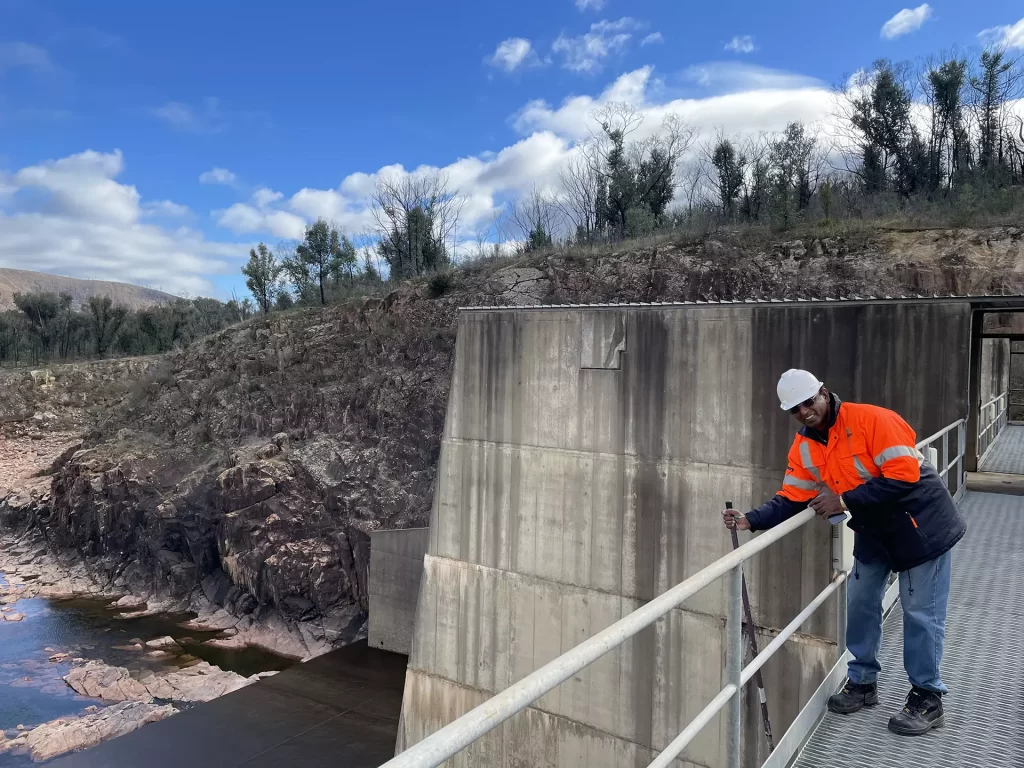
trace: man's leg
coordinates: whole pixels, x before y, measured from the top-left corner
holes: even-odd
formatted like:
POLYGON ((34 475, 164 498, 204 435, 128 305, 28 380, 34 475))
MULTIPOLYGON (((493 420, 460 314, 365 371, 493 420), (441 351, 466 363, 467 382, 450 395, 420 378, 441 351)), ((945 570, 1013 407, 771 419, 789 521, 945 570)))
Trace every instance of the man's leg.
POLYGON ((944 643, 946 618, 951 576, 951 551, 943 555, 899 575, 904 627, 904 663, 912 688, 905 707, 890 720, 889 729, 901 734, 917 735, 944 724, 941 696, 947 692, 940 670, 944 643))
POLYGON ((876 683, 880 667, 877 659, 882 637, 882 602, 890 570, 885 563, 862 563, 857 561, 848 580, 847 619, 846 643, 853 657, 848 666, 849 681, 844 689, 829 699, 829 710, 847 715, 866 706, 872 706, 878 702, 876 683))
POLYGON ((848 648, 854 658, 849 662, 848 673, 850 681, 857 684, 876 684, 880 667, 877 658, 882 638, 882 603, 890 571, 886 563, 866 564, 857 562, 848 582, 848 613, 846 639, 848 648))

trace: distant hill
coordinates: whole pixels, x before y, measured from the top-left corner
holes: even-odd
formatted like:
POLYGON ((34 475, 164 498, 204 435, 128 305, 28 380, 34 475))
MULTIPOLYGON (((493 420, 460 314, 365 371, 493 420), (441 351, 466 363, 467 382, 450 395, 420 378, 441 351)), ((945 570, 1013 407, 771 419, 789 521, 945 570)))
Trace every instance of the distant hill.
POLYGON ((163 292, 131 284, 117 282, 79 279, 30 271, 0 268, 0 310, 14 309, 13 297, 15 293, 50 292, 71 294, 77 307, 94 295, 109 296, 115 304, 123 305, 131 309, 140 309, 174 300, 174 296, 163 292))

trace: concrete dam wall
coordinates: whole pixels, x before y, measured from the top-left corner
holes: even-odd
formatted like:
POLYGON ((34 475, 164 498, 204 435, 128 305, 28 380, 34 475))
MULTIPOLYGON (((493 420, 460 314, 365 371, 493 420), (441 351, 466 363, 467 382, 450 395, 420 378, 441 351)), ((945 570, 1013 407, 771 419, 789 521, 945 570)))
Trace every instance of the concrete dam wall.
MULTIPOLYGON (((967 413, 971 311, 965 302, 919 302, 583 308, 467 311, 460 317, 456 361, 396 748, 403 750, 730 551, 731 542, 718 514, 727 498, 743 510, 778 492, 796 424, 779 409, 774 385, 787 367, 807 367, 844 399, 872 402, 897 409, 924 438, 967 413)), ((723 687, 725 580, 721 580, 449 761, 456 766, 629 768, 646 765, 723 687)), ((831 575, 830 526, 816 521, 760 554, 745 570, 761 647, 826 585, 831 575)), ((836 659, 834 598, 763 669, 774 732, 780 737, 836 659)), ((724 761, 724 729, 714 719, 676 764, 714 768, 724 761)), ((744 691, 744 765, 757 766, 766 755, 755 686, 744 691)))

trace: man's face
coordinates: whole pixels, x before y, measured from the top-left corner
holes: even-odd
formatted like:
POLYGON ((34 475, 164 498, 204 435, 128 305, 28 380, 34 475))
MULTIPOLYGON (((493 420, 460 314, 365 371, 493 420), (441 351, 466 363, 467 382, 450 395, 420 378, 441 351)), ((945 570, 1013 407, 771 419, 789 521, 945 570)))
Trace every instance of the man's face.
POLYGON ((817 395, 793 408, 789 411, 800 423, 810 428, 820 430, 826 425, 829 414, 830 404, 827 390, 823 387, 817 395))

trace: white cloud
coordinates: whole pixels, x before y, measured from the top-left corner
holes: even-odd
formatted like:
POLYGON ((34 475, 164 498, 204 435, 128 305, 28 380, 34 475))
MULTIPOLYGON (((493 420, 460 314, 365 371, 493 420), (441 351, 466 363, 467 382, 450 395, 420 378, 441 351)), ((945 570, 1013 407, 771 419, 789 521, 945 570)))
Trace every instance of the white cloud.
POLYGON ((17 41, 13 42, 0 42, 0 76, 8 71, 16 69, 28 69, 43 72, 53 70, 54 66, 47 51, 43 47, 24 42, 17 41))
POLYGON ((563 34, 558 37, 553 45, 553 52, 563 55, 563 67, 576 72, 591 73, 600 69, 605 59, 624 50, 636 32, 643 28, 643 24, 630 17, 624 17, 616 21, 603 20, 591 25, 589 33, 575 37, 568 37, 563 34))
POLYGON ((215 167, 210 170, 205 172, 200 175, 199 180, 200 184, 217 184, 231 186, 235 185, 237 181, 237 175, 226 168, 215 167))
POLYGON ((736 62, 715 62, 706 64, 690 66, 682 72, 683 79, 705 88, 710 88, 718 92, 742 92, 769 89, 786 89, 815 87, 822 84, 815 78, 770 68, 736 62))
POLYGON ((290 212, 272 208, 273 204, 282 201, 284 194, 261 186, 253 193, 249 203, 237 203, 222 211, 214 211, 218 224, 236 233, 257 232, 268 232, 279 238, 302 238, 307 222, 303 217, 290 212))
POLYGON ((252 198, 253 202, 260 208, 264 208, 277 201, 283 198, 283 193, 264 187, 260 187, 253 193, 252 198))
POLYGON ((651 44, 662 43, 664 42, 664 38, 661 32, 653 32, 645 37, 641 42, 641 47, 646 46, 651 44))
POLYGON ((204 100, 201 106, 197 107, 182 102, 172 101, 151 111, 154 115, 176 129, 186 132, 204 134, 217 133, 223 131, 227 126, 226 119, 222 112, 218 99, 210 97, 204 100))
POLYGON ((932 16, 932 7, 926 3, 912 9, 904 9, 900 11, 887 21, 881 28, 881 36, 886 39, 891 40, 916 31, 932 16))
POLYGON ((143 221, 145 217, 187 214, 187 208, 166 200, 143 202, 135 187, 116 181, 125 168, 121 151, 103 153, 89 150, 63 158, 48 160, 10 173, 0 172, 0 266, 44 271, 64 275, 134 282, 177 293, 213 295, 210 275, 235 271, 249 244, 206 241, 202 234, 185 227, 167 228, 143 221))
POLYGON ((621 75, 596 96, 574 96, 556 107, 542 101, 530 102, 513 117, 513 125, 524 137, 499 151, 460 158, 443 167, 426 166, 408 169, 400 165, 387 165, 374 172, 355 172, 342 179, 335 189, 302 188, 288 197, 271 192, 217 213, 221 224, 237 232, 256 235, 268 232, 279 237, 300 237, 305 224, 319 217, 333 221, 352 236, 375 230, 370 201, 378 178, 441 172, 464 199, 459 225, 460 238, 472 240, 475 234, 489 231, 495 216, 506 202, 534 189, 559 190, 559 173, 579 150, 578 144, 595 130, 593 110, 612 102, 629 102, 645 119, 635 138, 641 139, 656 132, 665 118, 673 113, 703 132, 705 138, 720 128, 729 134, 749 135, 783 130, 790 121, 799 120, 811 125, 827 120, 834 110, 833 92, 812 78, 733 62, 692 69, 689 78, 704 78, 714 95, 664 100, 665 87, 654 78, 652 68, 644 68, 621 75))
POLYGON ((134 186, 122 185, 114 180, 123 170, 123 158, 119 149, 109 155, 91 151, 21 169, 14 177, 15 184, 21 189, 37 189, 48 193, 49 206, 55 211, 123 224, 132 224, 140 215, 139 195, 134 186))
POLYGON ((171 218, 173 217, 178 218, 188 216, 191 212, 188 207, 168 200, 161 200, 143 204, 143 216, 155 216, 171 218))
POLYGON ((524 65, 537 62, 538 58, 534 52, 530 41, 525 38, 508 38, 500 43, 493 54, 486 60, 490 65, 508 72, 512 72, 524 65))
POLYGON ((734 36, 730 42, 724 46, 724 50, 738 53, 747 54, 752 53, 755 49, 753 37, 749 35, 743 35, 741 36, 734 36))
POLYGON ((578 10, 582 12, 593 11, 599 11, 604 7, 606 0, 575 0, 575 4, 578 10))
MULTIPOLYGON (((574 141, 585 139, 596 127, 592 116, 595 109, 612 102, 626 102, 634 106, 645 121, 637 136, 641 137, 657 130, 665 117, 673 113, 708 136, 720 128, 728 134, 756 135, 761 132, 781 131, 791 120, 812 124, 827 119, 834 110, 834 97, 830 89, 809 78, 736 65, 729 77, 708 74, 709 82, 727 81, 735 90, 703 98, 678 98, 667 101, 656 101, 652 96, 662 90, 649 66, 620 76, 597 97, 578 96, 567 99, 556 108, 543 101, 530 102, 517 116, 514 125, 520 132, 547 131, 574 141)), ((720 71, 723 64, 706 68, 710 72, 720 71)))
POLYGON ((979 35, 980 40, 987 45, 1012 49, 1024 49, 1024 18, 1014 24, 995 27, 982 31, 979 35))

